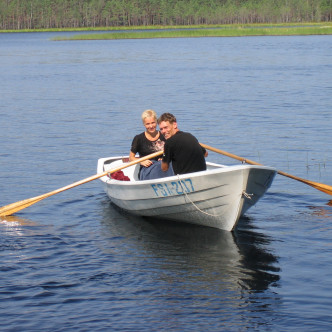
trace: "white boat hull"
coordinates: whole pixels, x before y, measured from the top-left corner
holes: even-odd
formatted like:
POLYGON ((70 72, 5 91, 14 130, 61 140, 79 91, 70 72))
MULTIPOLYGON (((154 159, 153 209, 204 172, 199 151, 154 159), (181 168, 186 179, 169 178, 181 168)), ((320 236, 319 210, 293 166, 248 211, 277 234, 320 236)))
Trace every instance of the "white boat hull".
MULTIPOLYGON (((240 217, 263 196, 271 184, 276 173, 275 169, 270 167, 245 165, 231 166, 225 166, 211 163, 207 163, 207 171, 193 173, 146 181, 137 181, 138 165, 131 166, 122 170, 132 181, 118 181, 105 176, 101 178, 106 192, 111 201, 119 207, 136 215, 153 217, 184 222, 222 229, 229 231, 234 229, 240 217)), ((123 165, 121 157, 114 158, 103 158, 98 161, 98 173, 123 165)))

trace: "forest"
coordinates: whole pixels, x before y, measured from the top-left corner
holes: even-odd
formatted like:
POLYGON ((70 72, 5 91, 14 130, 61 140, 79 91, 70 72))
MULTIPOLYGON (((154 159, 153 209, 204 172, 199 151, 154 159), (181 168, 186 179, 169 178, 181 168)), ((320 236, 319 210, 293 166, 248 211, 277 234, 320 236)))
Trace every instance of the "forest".
POLYGON ((279 23, 290 23, 331 21, 332 15, 332 0, 0 0, 0 30, 43 29, 84 28, 109 27, 192 25, 228 24, 279 23))

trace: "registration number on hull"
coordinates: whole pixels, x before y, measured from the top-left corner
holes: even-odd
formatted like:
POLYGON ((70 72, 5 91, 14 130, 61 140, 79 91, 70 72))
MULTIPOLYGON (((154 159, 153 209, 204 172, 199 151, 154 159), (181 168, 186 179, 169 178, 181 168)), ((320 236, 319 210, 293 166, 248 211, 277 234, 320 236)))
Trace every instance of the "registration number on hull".
POLYGON ((151 184, 152 189, 154 190, 156 196, 159 197, 164 197, 178 195, 182 195, 186 193, 190 193, 195 191, 194 187, 192 183, 191 179, 184 179, 186 180, 171 181, 173 182, 165 183, 151 184))

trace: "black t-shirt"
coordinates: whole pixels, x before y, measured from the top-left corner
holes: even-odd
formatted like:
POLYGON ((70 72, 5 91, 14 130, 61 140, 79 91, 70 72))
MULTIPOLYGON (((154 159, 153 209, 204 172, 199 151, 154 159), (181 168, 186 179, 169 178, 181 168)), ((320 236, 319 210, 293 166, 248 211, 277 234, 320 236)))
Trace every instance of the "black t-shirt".
MULTIPOLYGON (((134 154, 138 153, 139 157, 143 157, 152 153, 163 150, 164 145, 166 140, 162 134, 160 132, 160 134, 159 138, 154 141, 151 141, 146 138, 145 133, 144 131, 143 133, 136 135, 132 141, 131 150, 134 154)), ((158 156, 153 159, 157 160, 161 157, 158 157, 158 156)))
POLYGON ((204 155, 206 151, 205 149, 201 147, 197 139, 191 134, 186 132, 178 131, 177 133, 168 139, 167 139, 165 144, 164 149, 163 161, 168 163, 172 162, 172 166, 175 174, 183 174, 200 171, 206 170, 206 163, 204 155))

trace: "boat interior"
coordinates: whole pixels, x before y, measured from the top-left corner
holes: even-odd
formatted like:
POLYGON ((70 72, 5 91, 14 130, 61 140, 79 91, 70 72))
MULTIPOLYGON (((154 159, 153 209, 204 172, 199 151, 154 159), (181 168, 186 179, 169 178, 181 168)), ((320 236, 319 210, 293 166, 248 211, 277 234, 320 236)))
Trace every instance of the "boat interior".
MULTIPOLYGON (((103 162, 103 167, 104 168, 99 171, 102 172, 113 169, 118 168, 124 165, 130 161, 127 157, 116 157, 114 158, 104 159, 103 162)), ((128 178, 132 181, 137 181, 139 180, 138 176, 139 170, 139 164, 138 164, 127 167, 121 170, 125 176, 130 177, 128 178)), ((228 167, 224 165, 207 162, 207 170, 212 170, 217 168, 221 168, 228 167)))

